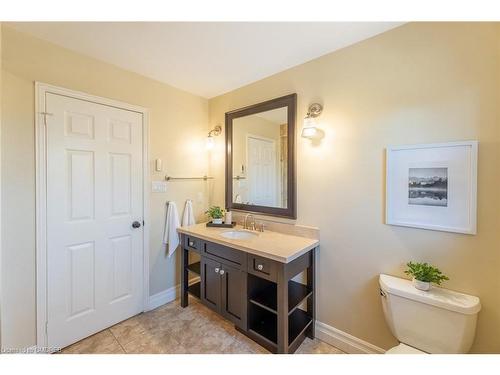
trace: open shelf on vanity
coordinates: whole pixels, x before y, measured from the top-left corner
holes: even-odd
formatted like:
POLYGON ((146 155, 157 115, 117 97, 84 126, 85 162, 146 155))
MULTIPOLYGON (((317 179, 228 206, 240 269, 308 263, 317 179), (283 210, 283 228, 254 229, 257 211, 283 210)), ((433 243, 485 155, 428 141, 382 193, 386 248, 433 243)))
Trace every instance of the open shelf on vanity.
POLYGON ((196 251, 188 250, 189 258, 188 256, 188 261, 185 267, 187 277, 189 281, 189 286, 188 284, 187 292, 198 299, 202 298, 201 297, 201 282, 199 281, 193 283, 192 281, 200 279, 201 273, 201 260, 199 255, 196 251), (197 277, 189 276, 189 272, 197 277))
MULTIPOLYGON (((275 348, 277 344, 278 305, 277 296, 277 284, 250 274, 248 276, 248 314, 249 312, 248 327, 250 332, 264 342, 268 348, 275 348)), ((313 321, 310 313, 301 309, 300 306, 312 296, 312 290, 305 285, 289 279, 288 284, 288 345, 291 347, 297 345, 313 321)))
MULTIPOLYGON (((187 252, 188 256, 186 260, 185 269, 185 276, 188 281, 188 285, 187 290, 188 294, 198 299, 201 299, 201 284, 200 280, 201 272, 201 259, 199 253, 194 249, 188 249, 187 252)), ((192 239, 190 239, 190 243, 197 243, 192 239)))
POLYGON ((195 262, 188 265, 187 268, 189 271, 199 276, 200 275, 201 263, 200 261, 196 262, 195 262))
MULTIPOLYGON (((273 347, 277 345, 277 314, 272 312, 268 309, 262 307, 256 304, 251 304, 249 307, 249 331, 260 338, 267 344, 273 347)), ((295 308, 288 318, 289 319, 288 328, 288 345, 292 346, 299 337, 305 334, 305 332, 313 322, 312 317, 305 311, 299 308, 295 308)))
POLYGON ((260 306, 251 304, 249 307, 249 314, 248 321, 249 331, 261 338, 267 344, 273 347, 277 346, 277 314, 270 311, 260 306))
POLYGON ((250 303, 268 311, 274 314, 277 314, 277 284, 271 281, 266 280, 262 278, 249 274, 248 277, 248 294, 250 303))
MULTIPOLYGON (((277 312, 277 284, 251 275, 249 275, 249 283, 250 287, 249 298, 249 302, 276 314, 277 312)), ((308 298, 312 295, 312 290, 305 285, 295 281, 291 280, 288 283, 288 314, 290 315, 308 298)))
POLYGON ((289 309, 288 314, 291 315, 297 308, 299 306, 308 298, 312 295, 312 290, 305 285, 295 281, 290 280, 288 284, 288 305, 289 309))
POLYGON ((200 282, 196 282, 196 283, 189 285, 187 290, 189 294, 199 299, 200 299, 201 293, 201 284, 200 282))
POLYGON ((289 340, 289 345, 292 345, 295 340, 302 334, 303 334, 312 322, 312 318, 311 318, 306 311, 297 308, 290 314, 289 319, 289 336, 288 334, 289 340))

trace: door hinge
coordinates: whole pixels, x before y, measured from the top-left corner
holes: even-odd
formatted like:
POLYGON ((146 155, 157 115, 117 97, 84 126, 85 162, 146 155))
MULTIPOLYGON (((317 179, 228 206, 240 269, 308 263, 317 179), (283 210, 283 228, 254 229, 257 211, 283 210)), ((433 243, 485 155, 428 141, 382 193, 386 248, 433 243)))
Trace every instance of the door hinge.
POLYGON ((145 225, 145 221, 143 219, 142 223, 143 227, 145 225))
POLYGON ((47 116, 53 116, 53 113, 45 112, 39 112, 39 114, 41 114, 43 116, 44 120, 44 125, 47 126, 47 116))
POLYGON ((45 334, 48 335, 48 322, 46 322, 45 325, 45 334))

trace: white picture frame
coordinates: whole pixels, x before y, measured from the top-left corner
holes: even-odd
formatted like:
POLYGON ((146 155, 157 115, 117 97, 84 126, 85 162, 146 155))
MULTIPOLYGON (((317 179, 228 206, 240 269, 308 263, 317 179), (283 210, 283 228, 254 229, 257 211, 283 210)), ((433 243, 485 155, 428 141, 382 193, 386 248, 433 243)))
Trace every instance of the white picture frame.
POLYGON ((476 235, 477 229, 477 175, 478 141, 462 141, 458 142, 396 146, 389 146, 386 150, 386 224, 393 225, 476 235))

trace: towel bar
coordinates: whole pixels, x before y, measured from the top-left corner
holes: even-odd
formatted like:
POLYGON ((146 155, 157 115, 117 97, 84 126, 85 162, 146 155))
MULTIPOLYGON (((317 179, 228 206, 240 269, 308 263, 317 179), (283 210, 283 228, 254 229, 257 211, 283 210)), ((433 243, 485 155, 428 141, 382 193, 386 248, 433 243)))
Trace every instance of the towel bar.
POLYGON ((213 179, 215 178, 210 176, 194 177, 172 177, 167 175, 165 178, 166 181, 175 180, 202 180, 206 181, 207 180, 213 179))

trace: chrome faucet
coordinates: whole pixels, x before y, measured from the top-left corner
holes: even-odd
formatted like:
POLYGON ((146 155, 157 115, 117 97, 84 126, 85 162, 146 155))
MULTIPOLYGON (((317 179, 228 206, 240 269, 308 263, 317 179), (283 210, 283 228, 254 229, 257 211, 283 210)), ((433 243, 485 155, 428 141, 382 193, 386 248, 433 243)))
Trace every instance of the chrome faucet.
POLYGON ((255 219, 253 215, 252 214, 248 214, 245 216, 243 229, 246 229, 255 230, 255 219), (248 222, 249 217, 252 217, 252 227, 249 227, 248 222))

